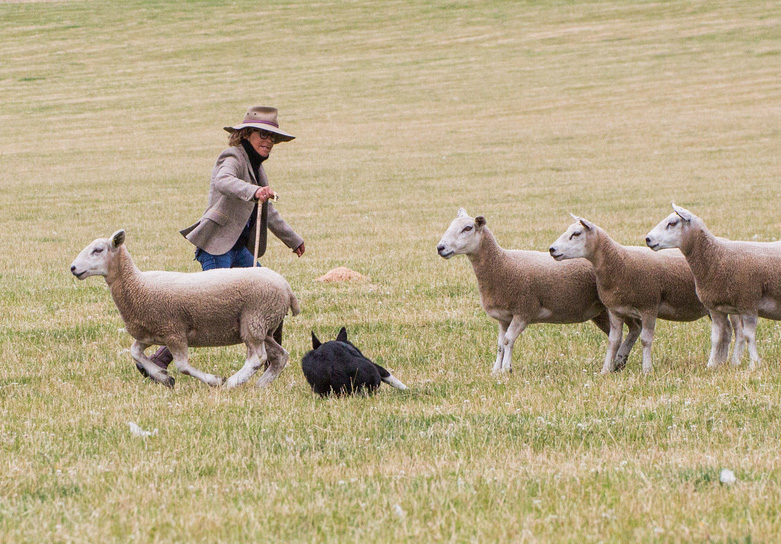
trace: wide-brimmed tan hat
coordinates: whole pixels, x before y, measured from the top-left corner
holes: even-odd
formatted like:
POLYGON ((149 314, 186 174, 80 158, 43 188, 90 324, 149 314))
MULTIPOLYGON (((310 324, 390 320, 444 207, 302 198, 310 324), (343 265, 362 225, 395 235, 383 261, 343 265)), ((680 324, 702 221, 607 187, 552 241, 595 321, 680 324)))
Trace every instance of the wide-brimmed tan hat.
POLYGON ((253 128, 266 131, 271 132, 277 135, 277 142, 285 142, 293 140, 296 137, 281 130, 277 120, 278 110, 272 107, 256 106, 248 109, 242 122, 238 125, 224 127, 225 130, 231 133, 244 128, 253 128))

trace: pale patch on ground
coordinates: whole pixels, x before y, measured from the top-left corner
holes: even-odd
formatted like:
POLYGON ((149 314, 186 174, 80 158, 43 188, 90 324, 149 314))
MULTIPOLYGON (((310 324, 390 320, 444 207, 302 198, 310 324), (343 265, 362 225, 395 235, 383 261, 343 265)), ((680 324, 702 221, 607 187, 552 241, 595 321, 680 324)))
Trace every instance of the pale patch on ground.
POLYGON ((346 267, 338 267, 329 271, 325 274, 317 278, 315 281, 326 283, 353 281, 363 282, 369 279, 364 275, 354 271, 346 267))

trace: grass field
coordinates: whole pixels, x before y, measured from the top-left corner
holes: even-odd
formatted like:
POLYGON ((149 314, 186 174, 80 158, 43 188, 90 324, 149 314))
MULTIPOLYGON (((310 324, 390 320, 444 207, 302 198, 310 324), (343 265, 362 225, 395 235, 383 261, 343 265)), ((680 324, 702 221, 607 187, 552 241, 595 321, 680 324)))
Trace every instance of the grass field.
MULTIPOLYGON (((781 10, 776 2, 737 0, 635 2, 389 1, 259 2, 0 1, 0 488, 0 542, 774 542, 780 535, 781 327, 761 320, 757 338, 763 368, 706 370, 710 323, 658 323, 653 374, 643 377, 637 348, 623 374, 599 376, 606 339, 593 325, 532 326, 516 344, 513 375, 491 376, 496 328, 481 309, 471 266, 463 256, 444 262, 434 248, 459 206, 484 217, 503 247, 545 249, 570 224, 569 211, 591 219, 624 244, 639 244, 675 201, 703 217, 716 234, 736 239, 781 239, 781 10), (256 103, 277 106, 282 127, 298 139, 276 147, 266 167, 283 216, 307 241, 307 253, 298 260, 275 238, 262 262, 286 276, 301 301, 303 313, 285 323, 290 365, 269 389, 214 390, 178 373, 174 391, 141 380, 127 351, 131 343, 102 278, 75 281, 67 268, 88 242, 124 227, 129 250, 141 270, 199 271, 189 244, 176 232, 201 217, 213 162, 227 142, 223 129, 256 103), (375 398, 321 399, 312 396, 299 368, 313 329, 322 340, 333 338, 342 324, 359 347, 411 387, 406 393, 383 387, 375 398), (324 285, 313 280, 338 265, 369 276, 364 283, 324 285), (129 420, 158 433, 145 439, 130 435, 129 420), (719 484, 722 467, 736 472, 735 485, 719 484)), ((240 367, 245 350, 235 347, 191 350, 193 364, 224 376, 240 367)))

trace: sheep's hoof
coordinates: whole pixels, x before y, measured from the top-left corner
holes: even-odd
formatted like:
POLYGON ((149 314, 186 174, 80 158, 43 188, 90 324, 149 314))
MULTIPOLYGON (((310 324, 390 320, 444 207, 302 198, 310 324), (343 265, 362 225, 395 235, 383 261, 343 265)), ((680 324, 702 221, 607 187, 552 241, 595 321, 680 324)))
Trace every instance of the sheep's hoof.
MULTIPOLYGON (((175 385, 175 379, 171 376, 167 375, 165 379, 158 382, 161 383, 167 387, 173 389, 175 385)), ((136 367, 143 377, 150 380, 155 381, 144 368, 140 363, 136 362, 136 367)))
POLYGON ((614 371, 623 371, 626 366, 627 362, 627 358, 623 357, 618 357, 620 358, 616 358, 614 371))

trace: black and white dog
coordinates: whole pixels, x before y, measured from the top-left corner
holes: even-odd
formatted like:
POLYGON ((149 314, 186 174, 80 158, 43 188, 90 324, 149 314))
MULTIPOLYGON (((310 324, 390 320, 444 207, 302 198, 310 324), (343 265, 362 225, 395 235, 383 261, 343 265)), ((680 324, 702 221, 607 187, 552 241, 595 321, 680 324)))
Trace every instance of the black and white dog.
POLYGON ((312 349, 303 358, 301 363, 303 372, 314 392, 322 396, 333 394, 346 395, 362 392, 373 394, 382 382, 406 391, 407 387, 386 370, 365 357, 347 338, 346 328, 342 327, 335 340, 321 343, 312 331, 312 349))

